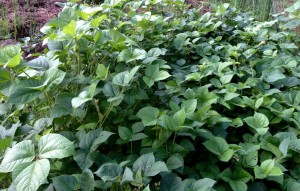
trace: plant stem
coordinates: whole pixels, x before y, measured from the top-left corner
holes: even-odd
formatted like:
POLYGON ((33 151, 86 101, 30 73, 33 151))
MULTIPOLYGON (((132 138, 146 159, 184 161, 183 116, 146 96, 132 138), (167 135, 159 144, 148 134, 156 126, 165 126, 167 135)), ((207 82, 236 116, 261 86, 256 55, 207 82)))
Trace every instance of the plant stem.
POLYGON ((102 123, 103 115, 100 110, 100 109, 98 105, 98 100, 94 99, 93 100, 92 102, 95 107, 96 111, 97 111, 98 119, 97 126, 100 122, 100 125, 102 123))

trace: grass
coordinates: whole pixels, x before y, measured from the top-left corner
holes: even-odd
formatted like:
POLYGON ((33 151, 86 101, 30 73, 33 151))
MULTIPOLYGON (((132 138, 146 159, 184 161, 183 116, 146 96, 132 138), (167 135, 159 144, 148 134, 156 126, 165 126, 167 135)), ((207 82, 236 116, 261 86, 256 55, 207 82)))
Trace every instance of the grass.
POLYGON ((268 20, 271 12, 271 14, 283 12, 284 10, 296 2, 298 0, 207 0, 207 2, 214 3, 214 4, 225 3, 225 2, 230 3, 244 11, 253 11, 255 16, 257 17, 257 19, 262 21, 264 20, 268 20))
MULTIPOLYGON (((0 4, 0 40, 14 38, 16 41, 18 37, 22 36, 23 35, 19 35, 24 33, 25 26, 25 22, 30 23, 27 25, 31 26, 29 28, 30 31, 26 31, 25 33, 30 35, 31 36, 35 34, 36 30, 36 25, 35 18, 31 16, 26 17, 19 12, 19 5, 18 0, 11 0, 7 1, 12 4, 9 6, 5 4, 0 4), (9 8, 7 7, 10 7, 10 11, 9 8)), ((27 0, 25 10, 29 10, 30 8, 30 0, 27 0)))
POLYGON ((6 39, 8 34, 9 36, 9 26, 8 13, 6 8, 5 10, 5 7, 1 5, 0 12, 0 39, 5 38, 6 36, 6 39))

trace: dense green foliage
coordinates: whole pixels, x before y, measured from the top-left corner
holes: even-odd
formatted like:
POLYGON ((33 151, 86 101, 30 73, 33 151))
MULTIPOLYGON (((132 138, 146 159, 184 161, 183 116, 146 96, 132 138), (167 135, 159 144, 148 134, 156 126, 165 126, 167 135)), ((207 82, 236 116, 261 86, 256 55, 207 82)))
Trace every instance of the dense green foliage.
POLYGON ((198 10, 189 9, 179 0, 152 0, 136 1, 106 0, 103 5, 92 7, 67 2, 62 12, 41 29, 46 35, 44 42, 48 47, 43 55, 29 62, 21 59, 22 54, 19 46, 10 46, 0 49, 0 107, 0 183, 6 189, 12 176, 12 183, 8 190, 27 191, 44 190, 71 191, 79 190, 90 191, 95 190, 128 191, 134 190, 147 191, 152 190, 169 191, 239 191, 300 190, 300 162, 299 158, 300 148, 299 130, 300 126, 300 75, 298 46, 300 38, 290 30, 299 25, 300 1, 288 9, 289 19, 279 15, 275 21, 257 22, 247 14, 239 14, 227 4, 221 5, 212 13, 200 14, 198 10))

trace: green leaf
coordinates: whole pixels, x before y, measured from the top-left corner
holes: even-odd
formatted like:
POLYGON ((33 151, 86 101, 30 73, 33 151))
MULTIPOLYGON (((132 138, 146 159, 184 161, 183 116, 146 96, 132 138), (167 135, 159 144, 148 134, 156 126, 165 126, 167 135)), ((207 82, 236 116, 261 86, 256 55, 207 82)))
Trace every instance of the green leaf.
POLYGON ((43 85, 48 86, 49 89, 52 85, 59 85, 63 80, 66 74, 66 72, 64 72, 58 69, 54 68, 51 68, 47 70, 42 77, 43 85))
POLYGON ((101 131, 100 133, 93 142, 91 147, 90 150, 93 151, 97 149, 99 145, 105 142, 110 136, 114 134, 114 133, 107 131, 101 131))
POLYGON ((10 172, 14 170, 14 168, 20 164, 32 161, 35 157, 34 148, 33 142, 29 140, 25 140, 15 145, 12 148, 8 148, 4 155, 4 157, 0 165, 0 172, 10 172))
POLYGON ((136 49, 132 50, 130 47, 130 49, 126 49, 121 52, 118 56, 118 58, 117 56, 118 62, 126 61, 126 63, 133 62, 131 61, 141 60, 145 58, 147 54, 145 50, 141 49, 136 49))
POLYGON ((7 62, 4 66, 4 67, 9 66, 7 67, 13 68, 19 65, 22 57, 22 54, 20 53, 16 55, 7 62))
POLYGON ((270 159, 263 161, 261 164, 261 168, 264 172, 265 174, 269 174, 273 168, 275 164, 275 161, 271 159, 270 159))
POLYGON ((136 133, 138 134, 133 134, 133 136, 128 140, 131 141, 135 141, 143 139, 149 136, 145 135, 147 134, 141 133, 136 133))
POLYGON ((227 143, 223 138, 219 137, 215 137, 212 139, 204 142, 203 145, 210 151, 215 154, 219 156, 220 155, 221 155, 228 150, 229 150, 229 147, 227 143))
POLYGON ((160 71, 160 67, 159 64, 153 64, 155 65, 150 65, 146 68, 145 75, 143 78, 144 82, 150 87, 152 86, 154 82, 163 80, 171 76, 167 71, 160 71))
POLYGON ((164 176, 163 177, 161 181, 160 188, 159 190, 162 191, 182 191, 184 190, 184 186, 181 179, 174 174, 170 173, 172 174, 168 174, 164 176))
POLYGON ((270 172, 267 174, 270 176, 281 176, 283 174, 280 168, 276 166, 274 166, 270 172))
POLYGON ((170 156, 167 161, 167 165, 168 169, 172 170, 175 169, 179 168, 184 166, 184 161, 181 155, 178 154, 174 154, 170 156))
POLYGON ((103 165, 94 173, 99 177, 105 182, 109 181, 113 181, 117 179, 117 178, 121 176, 122 170, 122 169, 118 164, 114 163, 108 163, 103 165))
POLYGON ((71 156, 72 155, 75 153, 73 143, 63 136, 59 134, 49 134, 42 136, 38 143, 39 153, 39 157, 42 158, 57 158, 59 159, 71 156))
POLYGON ((88 169, 85 169, 81 175, 80 182, 79 180, 81 190, 84 191, 93 191, 95 186, 94 176, 92 171, 88 169))
POLYGON ((32 162, 28 162, 20 164, 14 168, 12 175, 14 184, 16 186, 16 190, 19 191, 36 191, 39 187, 41 185, 45 182, 50 170, 50 162, 46 159, 43 159, 32 162))
POLYGON ((88 131, 88 133, 86 133, 86 132, 82 130, 77 132, 76 135, 77 140, 79 140, 79 148, 83 149, 84 150, 90 150, 93 144, 93 143, 98 136, 100 135, 101 129, 98 128, 93 130, 88 131))
POLYGON ((33 89, 42 85, 40 82, 40 81, 33 79, 29 79, 27 80, 23 80, 14 86, 12 87, 11 92, 9 96, 8 102, 11 103, 19 104, 23 104, 28 103, 38 98, 41 92, 38 90, 33 89))
POLYGON ((77 108, 86 102, 92 100, 88 91, 85 91, 81 92, 78 96, 78 97, 73 98, 71 102, 72 103, 72 107, 76 109, 77 108))
POLYGON ((109 29, 108 34, 111 39, 109 41, 110 45, 114 48, 116 49, 120 49, 125 46, 124 45, 124 44, 126 40, 125 36, 121 33, 115 30, 110 30, 109 29))
POLYGON ((162 50, 159 48, 151 48, 147 53, 147 57, 157 57, 161 55, 162 54, 162 50))
POLYGON ((185 110, 183 109, 181 109, 181 110, 175 113, 173 117, 174 120, 178 127, 179 126, 180 126, 184 124, 186 116, 185 110))
POLYGON ((254 169, 255 178, 258 179, 263 179, 267 177, 267 176, 264 172, 264 171, 261 167, 257 166, 255 166, 254 169))
POLYGON ((127 71, 119 73, 118 74, 114 76, 112 81, 113 83, 113 84, 121 86, 128 86, 130 81, 131 80, 129 76, 129 72, 127 71))
POLYGON ((73 176, 66 175, 62 175, 60 176, 59 176, 52 178, 53 182, 53 185, 56 191, 76 191, 80 188, 78 180, 73 176))
POLYGON ((284 156, 288 155, 287 154, 287 153, 289 146, 290 142, 290 138, 288 138, 284 139, 281 143, 280 142, 279 149, 284 156))
POLYGON ((105 15, 103 15, 99 17, 94 18, 96 19, 91 20, 91 26, 94 27, 98 27, 101 23, 103 20, 107 19, 107 16, 105 15))
POLYGON ((149 107, 145 107, 138 111, 140 112, 137 113, 137 117, 139 117, 142 121, 145 127, 146 126, 152 126, 156 124, 158 120, 159 112, 160 111, 156 108, 148 106, 149 107))
POLYGON ((130 168, 126 167, 122 177, 121 184, 122 185, 133 181, 134 180, 133 175, 133 173, 130 168))
POLYGON ((169 171, 165 163, 161 161, 158 161, 154 163, 149 170, 150 171, 145 171, 144 176, 154 176, 160 173, 161 172, 167 172, 169 171))
POLYGON ((263 96, 262 98, 261 96, 258 100, 256 100, 255 104, 255 108, 259 108, 262 104, 264 100, 263 96))
POLYGON ((266 75, 265 80, 269 83, 271 83, 279 80, 282 79, 286 78, 286 76, 279 70, 272 70, 271 72, 267 72, 266 75))
POLYGON ((135 67, 129 72, 127 71, 119 73, 113 77, 113 78, 112 82, 117 85, 122 86, 128 86, 130 81, 132 80, 135 74, 139 68, 141 66, 137 66, 135 67))
POLYGON ((6 82, 10 81, 11 77, 11 75, 9 71, 5 69, 1 69, 0 67, 0 84, 6 82))
MULTIPOLYGON (((9 137, 6 138, 1 140, 0 141, 0 151, 3 152, 10 146, 12 139, 9 137)), ((0 168, 1 170, 1 165, 0 168)))
POLYGON ((222 153, 219 157, 220 160, 224 162, 228 162, 232 157, 234 153, 235 152, 231 149, 228 149, 228 150, 222 153))
POLYGON ((70 23, 63 28, 63 32, 67 35, 74 36, 76 35, 76 23, 73 19, 70 23))
POLYGON ((92 154, 88 151, 80 149, 78 149, 75 154, 73 158, 77 163, 81 170, 84 170, 91 167, 93 165, 94 161, 93 157, 92 159, 92 154))
POLYGON ((245 183, 241 181, 229 181, 230 187, 231 187, 233 191, 247 191, 247 187, 246 183, 245 183))
POLYGON ((159 55, 163 54, 162 50, 158 48, 151 48, 147 53, 147 57, 144 61, 143 59, 143 63, 148 64, 148 63, 152 63, 153 61, 157 60, 158 56, 161 56, 159 55))
POLYGON ((141 156, 134 162, 133 167, 133 171, 136 172, 140 169, 142 170, 142 173, 149 172, 151 168, 151 166, 155 163, 155 159, 153 153, 148 153, 150 154, 145 154, 141 156))
POLYGON ((95 123, 90 123, 86 124, 80 126, 75 130, 90 130, 95 129, 97 124, 95 123))
POLYGON ((133 135, 132 131, 129 129, 125 127, 120 126, 118 129, 118 132, 121 139, 126 140, 132 139, 131 138, 133 135))
POLYGON ((105 0, 105 3, 109 4, 112 8, 113 7, 117 5, 121 2, 123 1, 121 0, 105 0))
POLYGON ((213 189, 211 188, 215 185, 216 181, 209 178, 205 178, 201 179, 195 182, 194 183, 192 187, 193 187, 193 190, 198 191, 209 191, 213 189))
MULTIPOLYGON (((20 45, 9 45, 7 46, 1 47, 0 50, 0 67, 1 65, 3 66, 7 64, 11 59, 15 58, 16 59, 19 55, 20 57, 21 49, 20 45)), ((11 64, 15 65, 12 63, 11 63, 11 64)))
POLYGON ((253 117, 248 117, 244 119, 247 124, 248 125, 253 128, 261 135, 265 134, 268 129, 269 121, 267 117, 263 114, 259 113, 255 113, 253 117))
POLYGON ((232 79, 234 75, 235 74, 227 74, 223 76, 220 78, 220 80, 222 84, 226 84, 230 82, 232 79))
POLYGON ((149 185, 142 190, 143 191, 151 191, 149 187, 149 185))
POLYGON ((228 182, 234 180, 233 173, 230 168, 228 168, 224 170, 219 176, 220 178, 226 182, 228 182))
POLYGON ((162 117, 161 115, 159 119, 161 120, 157 123, 161 126, 172 131, 176 131, 175 130, 177 126, 177 125, 174 119, 171 117, 167 115, 162 115, 162 117))
POLYGON ((284 49, 296 49, 299 47, 294 43, 282 43, 278 45, 281 47, 279 48, 284 49))
POLYGON ((191 100, 186 100, 182 102, 181 107, 183 109, 184 109, 187 115, 191 115, 196 110, 197 106, 197 99, 189 99, 191 100))
POLYGON ((107 68, 102 64, 98 64, 96 71, 96 73, 97 77, 101 79, 101 80, 105 80, 107 78, 108 72, 108 68, 107 68))

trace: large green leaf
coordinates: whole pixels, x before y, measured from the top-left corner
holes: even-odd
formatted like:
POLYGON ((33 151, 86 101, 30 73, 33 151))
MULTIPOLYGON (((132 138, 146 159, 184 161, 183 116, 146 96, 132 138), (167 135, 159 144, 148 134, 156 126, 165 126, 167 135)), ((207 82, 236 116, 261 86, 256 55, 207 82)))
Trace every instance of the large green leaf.
POLYGON ((241 181, 229 181, 229 183, 233 191, 247 191, 247 187, 246 183, 245 183, 241 181))
POLYGON ((101 131, 100 133, 93 142, 91 147, 90 150, 93 151, 97 149, 99 145, 105 142, 110 136, 114 134, 114 133, 107 131, 101 131))
POLYGON ((184 161, 181 155, 178 154, 174 154, 170 156, 167 161, 167 165, 168 169, 172 170, 175 169, 179 168, 184 166, 184 161))
POLYGON ((97 77, 101 79, 101 80, 105 80, 107 78, 108 74, 108 68, 107 68, 102 64, 98 64, 96 71, 96 73, 97 77))
POLYGON ((118 58, 117 56, 119 62, 123 61, 130 62, 137 60, 141 60, 145 58, 147 54, 145 50, 140 49, 136 49, 132 50, 130 47, 130 49, 126 49, 121 52, 118 56, 118 58))
POLYGON ((216 181, 209 178, 204 178, 199 180, 195 182, 194 182, 193 186, 193 190, 196 191, 211 191, 213 186, 215 185, 216 181))
POLYGON ((78 180, 73 176, 65 175, 60 175, 62 176, 58 176, 51 179, 53 180, 53 185, 56 191, 77 191, 80 187, 78 180))
POLYGON ((267 117, 263 114, 259 113, 256 112, 253 117, 248 117, 244 119, 247 124, 251 127, 255 129, 258 133, 258 134, 262 135, 266 133, 268 129, 269 121, 267 117))
POLYGON ((125 42, 126 39, 124 35, 116 30, 110 30, 109 29, 108 34, 110 38, 109 42, 112 47, 119 50, 120 48, 121 50, 124 46, 125 42))
POLYGON ((121 184, 123 184, 131 182, 134 180, 133 175, 133 173, 130 168, 126 167, 122 177, 121 184))
POLYGON ((153 64, 155 65, 149 65, 146 70, 145 72, 145 76, 143 78, 144 82, 150 87, 154 84, 154 82, 163 80, 171 76, 167 71, 160 70, 160 66, 157 64, 153 64))
POLYGON ((39 153, 39 157, 42 158, 59 158, 57 159, 68 157, 74 154, 75 152, 73 143, 63 136, 59 134, 47 134, 40 139, 38 143, 39 153))
POLYGON ((113 84, 121 86, 128 86, 130 82, 133 78, 136 72, 138 71, 139 67, 140 66, 137 66, 133 68, 130 72, 128 71, 123 72, 119 73, 113 77, 113 81, 112 79, 113 84))
POLYGON ((92 100, 92 98, 89 93, 89 92, 85 90, 86 91, 81 92, 78 96, 79 97, 74 97, 71 102, 72 103, 72 107, 76 109, 77 108, 81 106, 83 104, 91 100, 92 100))
POLYGON ((43 84, 44 85, 48 86, 49 89, 52 85, 59 85, 63 80, 66 74, 66 73, 58 69, 54 68, 51 68, 45 72, 42 78, 43 84))
POLYGON ((161 161, 158 161, 154 163, 149 170, 150 171, 145 171, 144 176, 154 176, 160 173, 161 172, 167 172, 169 171, 165 163, 161 161))
POLYGON ((174 174, 169 174, 165 175, 162 179, 160 185, 160 189, 158 190, 163 191, 182 191, 184 190, 184 186, 182 182, 181 178, 178 177, 174 174))
POLYGON ((88 169, 85 169, 81 175, 80 182, 79 180, 80 186, 82 191, 93 191, 95 186, 94 176, 92 171, 88 169))
POLYGON ((91 154, 89 151, 81 149, 78 149, 74 155, 73 159, 75 160, 77 164, 80 168, 82 170, 84 170, 91 167, 94 163, 94 160, 92 156, 92 152, 91 154))
POLYGON ((223 138, 219 137, 215 137, 211 140, 209 140, 203 143, 206 148, 213 153, 217 155, 220 155, 229 149, 229 147, 227 143, 223 138))
POLYGON ((11 79, 11 75, 9 71, 5 69, 1 69, 0 67, 0 84, 8 81, 11 79))
POLYGON ((3 66, 14 67, 20 64, 21 54, 21 49, 20 45, 9 45, 0 48, 0 67, 1 65, 3 66))
POLYGON ((138 117, 143 120, 142 121, 145 126, 152 126, 156 124, 158 120, 159 112, 160 111, 156 108, 152 107, 147 106, 149 107, 145 107, 138 111, 140 112, 137 113, 137 117, 138 117))
POLYGON ((145 154, 139 157, 133 164, 133 171, 135 172, 139 170, 140 168, 142 171, 142 173, 149 172, 152 166, 155 162, 155 159, 153 153, 148 153, 150 154, 145 154))
POLYGON ((75 36, 76 34, 76 23, 73 19, 70 23, 65 26, 64 25, 63 31, 66 35, 75 36))
POLYGON ((120 177, 122 172, 122 169, 118 164, 114 163, 108 163, 103 165, 94 173, 104 181, 104 182, 109 181, 113 181, 120 177))
POLYGON ((32 161, 35 157, 34 148, 33 142, 29 140, 25 140, 13 146, 12 148, 8 148, 4 155, 4 157, 1 163, 0 168, 0 172, 10 172, 12 171, 20 164, 32 161))
POLYGON ((40 81, 33 79, 26 79, 28 80, 23 80, 17 84, 12 87, 11 92, 9 96, 8 102, 11 103, 19 104, 23 104, 28 103, 38 98, 41 93, 41 91, 39 91, 39 86, 40 88, 42 84, 40 81))
POLYGON ((12 174, 13 180, 13 182, 15 186, 17 191, 36 191, 39 187, 41 185, 45 182, 50 170, 50 162, 46 159, 43 159, 32 162, 28 162, 20 164, 14 169, 12 174))

